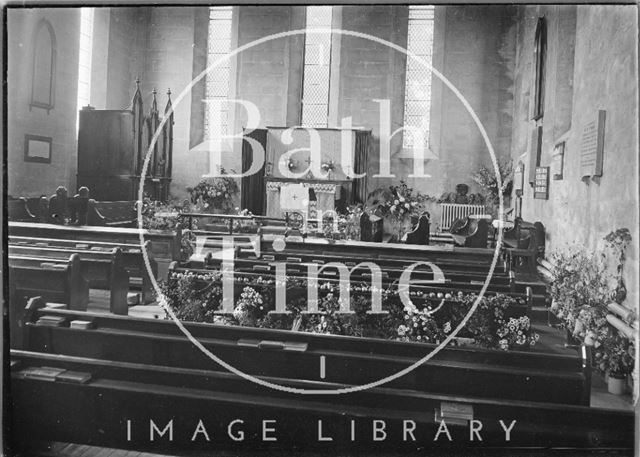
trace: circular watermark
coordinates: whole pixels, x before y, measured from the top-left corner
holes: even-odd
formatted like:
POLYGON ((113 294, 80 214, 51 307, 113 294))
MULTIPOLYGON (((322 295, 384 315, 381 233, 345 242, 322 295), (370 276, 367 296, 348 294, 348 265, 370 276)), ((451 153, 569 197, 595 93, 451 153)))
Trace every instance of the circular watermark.
MULTIPOLYGON (((148 254, 144 246, 144 236, 142 210, 142 205, 138 204, 137 214, 140 244, 145 265, 161 305, 188 340, 212 360, 227 370, 249 381, 271 389, 302 395, 333 395, 357 392, 380 386, 404 376, 427 362, 451 342, 467 323, 479 305, 488 287, 498 260, 503 236, 502 226, 498 231, 498 236, 491 264, 487 276, 475 301, 463 319, 440 344, 422 358, 398 372, 370 383, 334 389, 305 389, 292 387, 270 382, 237 369, 214 354, 195 338, 178 318, 168 304, 152 272, 148 254)), ((153 136, 142 167, 140 183, 144 182, 152 152, 167 121, 175 109, 195 84, 199 82, 206 74, 226 60, 248 49, 276 39, 305 34, 336 34, 369 40, 403 53, 409 58, 414 59, 442 81, 456 96, 468 112, 479 130, 489 152, 496 176, 498 188, 503 187, 495 153, 486 131, 476 113, 458 89, 443 75, 429 63, 399 45, 374 36, 359 32, 329 28, 315 28, 288 31, 267 36, 241 46, 218 59, 193 79, 174 101, 171 108, 165 115, 153 136)), ((498 193, 499 200, 498 217, 502 220, 504 211, 502 193, 498 193)), ((138 200, 143 202, 144 186, 139 187, 138 200)))

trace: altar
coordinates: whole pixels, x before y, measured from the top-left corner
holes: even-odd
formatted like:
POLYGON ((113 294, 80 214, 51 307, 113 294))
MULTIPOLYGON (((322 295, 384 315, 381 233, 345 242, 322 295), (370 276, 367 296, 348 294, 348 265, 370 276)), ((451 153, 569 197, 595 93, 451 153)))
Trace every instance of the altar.
POLYGON ((366 181, 365 170, 371 132, 354 129, 315 129, 312 133, 301 127, 291 128, 268 127, 267 131, 265 149, 266 160, 264 181, 265 185, 265 215, 269 217, 282 218, 289 212, 297 212, 314 219, 320 214, 333 213, 339 205, 347 205, 364 200, 366 189, 366 181), (316 152, 312 152, 312 141, 315 142, 316 152))
POLYGON ((335 211, 337 201, 349 201, 349 187, 352 181, 342 180, 301 180, 282 178, 266 177, 266 205, 268 217, 283 218, 285 212, 294 211, 304 213, 313 218, 320 212, 324 214, 335 211), (293 192, 289 194, 286 190, 294 185, 298 185, 307 190, 302 194, 293 192))

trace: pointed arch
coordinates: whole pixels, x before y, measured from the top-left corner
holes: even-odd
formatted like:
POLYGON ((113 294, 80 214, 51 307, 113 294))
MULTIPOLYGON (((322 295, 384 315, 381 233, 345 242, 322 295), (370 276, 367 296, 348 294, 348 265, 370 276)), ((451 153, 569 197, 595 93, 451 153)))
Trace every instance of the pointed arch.
POLYGON ((30 108, 35 107, 46 109, 48 114, 55 104, 55 85, 56 63, 57 45, 55 32, 53 27, 49 21, 43 18, 38 23, 35 28, 32 41, 33 45, 32 52, 32 80, 30 108))

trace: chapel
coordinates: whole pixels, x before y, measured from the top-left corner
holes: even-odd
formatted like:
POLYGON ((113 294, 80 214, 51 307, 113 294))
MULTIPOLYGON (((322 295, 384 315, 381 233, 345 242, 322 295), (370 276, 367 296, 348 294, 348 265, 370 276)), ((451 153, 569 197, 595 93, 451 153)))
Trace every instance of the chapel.
POLYGON ((638 163, 638 12, 636 4, 333 4, 187 4, 5 6, 6 102, 3 239, 4 265, 3 452, 13 456, 79 456, 432 455, 631 455, 637 443, 639 270, 638 163))

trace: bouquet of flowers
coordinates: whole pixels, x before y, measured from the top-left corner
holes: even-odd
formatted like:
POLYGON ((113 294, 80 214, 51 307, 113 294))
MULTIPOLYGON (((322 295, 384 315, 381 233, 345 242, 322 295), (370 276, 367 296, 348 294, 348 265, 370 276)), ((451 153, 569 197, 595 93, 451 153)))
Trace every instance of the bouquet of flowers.
POLYGON ((243 288, 243 290, 233 312, 233 315, 240 325, 247 326, 256 326, 258 320, 264 317, 268 311, 263 296, 253 288, 248 286, 243 288))
POLYGON ((413 214, 419 214, 424 208, 424 203, 427 198, 418 191, 414 196, 413 189, 408 187, 404 181, 401 181, 399 186, 390 186, 391 195, 389 200, 387 200, 385 205, 387 209, 388 215, 398 220, 403 220, 413 214))
MULTIPOLYGON (((203 211, 212 213, 216 210, 220 210, 224 213, 228 213, 234 209, 233 199, 239 192, 239 188, 235 179, 224 176, 215 178, 202 180, 194 188, 187 188, 193 204, 201 204, 203 211)), ((223 175, 227 172, 221 167, 220 175, 223 175)))

